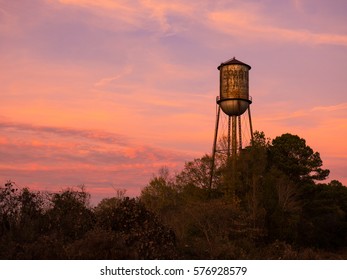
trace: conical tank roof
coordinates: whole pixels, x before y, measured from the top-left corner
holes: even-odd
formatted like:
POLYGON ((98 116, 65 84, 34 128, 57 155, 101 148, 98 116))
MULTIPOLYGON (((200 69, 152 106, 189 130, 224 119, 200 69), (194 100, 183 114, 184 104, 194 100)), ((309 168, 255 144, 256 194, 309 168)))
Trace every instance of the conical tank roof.
POLYGON ((251 67, 251 66, 242 62, 238 60, 234 57, 233 58, 225 62, 222 62, 217 68, 219 71, 221 67, 225 65, 243 65, 248 67, 250 71, 251 67))

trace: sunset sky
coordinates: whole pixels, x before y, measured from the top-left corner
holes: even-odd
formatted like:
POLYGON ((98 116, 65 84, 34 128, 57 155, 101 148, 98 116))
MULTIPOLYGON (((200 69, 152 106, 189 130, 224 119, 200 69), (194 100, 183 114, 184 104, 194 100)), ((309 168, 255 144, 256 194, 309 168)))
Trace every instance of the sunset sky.
POLYGON ((252 113, 254 130, 264 131, 267 137, 273 138, 287 132, 298 135, 306 140, 309 146, 320 153, 325 167, 332 170, 328 180, 337 179, 347 185, 347 0, 294 0, 290 1, 264 0, 181 0, 177 1, 133 0, 0 0, 0 184, 12 179, 19 186, 58 192, 63 188, 85 184, 95 201, 114 195, 116 189, 127 189, 127 195, 137 195, 161 166, 168 166, 172 172, 181 170, 185 162, 211 152, 215 121, 215 101, 219 87, 218 64, 234 57, 252 66, 250 73, 250 94, 253 98, 252 113))

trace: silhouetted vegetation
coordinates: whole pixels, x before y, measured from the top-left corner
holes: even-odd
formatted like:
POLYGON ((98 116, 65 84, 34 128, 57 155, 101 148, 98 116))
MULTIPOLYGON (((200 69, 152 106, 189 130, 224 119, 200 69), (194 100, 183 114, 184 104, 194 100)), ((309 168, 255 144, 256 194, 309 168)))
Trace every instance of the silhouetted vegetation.
POLYGON ((161 259, 176 258, 175 235, 171 230, 161 224, 155 215, 147 210, 138 199, 121 196, 102 200, 96 208, 89 205, 89 195, 82 186, 79 190, 67 189, 59 193, 49 193, 31 192, 25 188, 20 190, 11 182, 7 182, 4 187, 0 189, 0 259, 161 259))
POLYGON ((182 171, 174 175, 164 166, 143 189, 139 198, 129 198, 121 191, 114 197, 104 199, 94 207, 89 204, 90 197, 83 186, 77 189, 65 189, 58 193, 33 192, 26 188, 19 189, 11 180, 0 188, 0 259, 7 259, 347 259, 347 188, 334 179, 329 183, 323 183, 330 171, 322 168, 322 161, 318 152, 314 152, 303 139, 295 135, 285 134, 272 140, 266 139, 264 133, 256 132, 253 144, 242 151, 234 164, 222 155, 218 158, 212 188, 209 184, 211 158, 207 155, 187 163, 182 171))

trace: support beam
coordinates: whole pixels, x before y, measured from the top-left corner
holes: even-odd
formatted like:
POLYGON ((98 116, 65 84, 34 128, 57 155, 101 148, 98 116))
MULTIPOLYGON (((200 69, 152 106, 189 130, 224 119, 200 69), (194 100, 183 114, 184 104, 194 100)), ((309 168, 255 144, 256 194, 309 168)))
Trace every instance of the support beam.
POLYGON ((239 153, 242 149, 242 137, 241 122, 241 116, 238 116, 238 124, 239 132, 238 130, 239 138, 239 153))
POLYGON ((214 173, 215 161, 215 157, 217 146, 217 141, 219 124, 220 112, 220 107, 221 106, 217 105, 217 111, 216 120, 215 131, 213 147, 212 154, 211 168, 210 173, 210 178, 209 187, 211 190, 212 186, 214 173))
POLYGON ((237 121, 236 116, 232 116, 231 119, 232 117, 232 155, 233 161, 236 157, 237 149, 237 121))
POLYGON ((253 145, 254 140, 253 135, 253 131, 252 122, 251 115, 250 106, 248 106, 248 110, 249 122, 250 127, 251 139, 251 145, 253 145))
MULTIPOLYGON (((230 156, 230 152, 233 147, 233 145, 231 143, 231 118, 233 117, 229 116, 228 117, 228 133, 227 138, 228 136, 227 141, 227 157, 229 160, 230 156)), ((233 125, 234 123, 234 118, 233 120, 233 125)), ((234 129, 234 127, 232 128, 234 129)), ((234 130, 232 131, 234 132, 234 130)))

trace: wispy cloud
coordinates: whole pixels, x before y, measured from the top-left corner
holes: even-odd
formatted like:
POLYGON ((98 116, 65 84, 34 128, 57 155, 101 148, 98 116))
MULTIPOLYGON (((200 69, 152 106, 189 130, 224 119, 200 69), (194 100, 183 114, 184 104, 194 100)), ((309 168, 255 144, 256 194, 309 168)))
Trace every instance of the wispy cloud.
POLYGON ((220 31, 224 33, 241 37, 252 41, 259 40, 280 41, 310 44, 323 44, 347 46, 347 35, 343 34, 325 33, 321 33, 313 32, 308 29, 299 29, 280 27, 280 23, 276 22, 270 23, 268 18, 263 15, 261 11, 253 10, 233 9, 235 10, 212 11, 208 17, 210 24, 220 31))
POLYGON ((61 127, 45 126, 35 125, 24 123, 9 122, 5 121, 0 121, 0 129, 5 129, 18 131, 25 132, 32 132, 40 134, 44 133, 45 134, 51 134, 55 136, 64 137, 84 138, 92 140, 106 143, 111 144, 116 144, 125 145, 129 141, 126 137, 112 133, 108 133, 103 131, 95 130, 87 130, 71 128, 61 127))
POLYGON ((98 188, 107 186, 118 185, 128 189, 131 194, 138 195, 140 190, 148 181, 151 175, 163 166, 169 166, 174 169, 179 167, 192 156, 178 151, 146 145, 117 134, 99 130, 87 130, 62 127, 42 126, 20 123, 1 121, 0 126, 2 133, 0 140, 0 178, 4 181, 10 178, 20 184, 24 183, 30 187, 47 187, 52 190, 64 186, 72 186, 85 183, 91 192, 98 193, 98 188))
MULTIPOLYGON (((343 113, 344 116, 341 117, 345 117, 347 118, 347 103, 343 102, 345 103, 333 104, 335 105, 317 106, 313 107, 306 110, 298 111, 293 113, 294 115, 296 114, 304 116, 312 116, 312 113, 319 115, 320 114, 323 112, 328 113, 333 116, 335 112, 339 113, 339 112, 343 113)), ((321 115, 323 118, 327 116, 321 115)), ((339 118, 340 117, 342 116, 340 114, 339 118)))
MULTIPOLYGON (((283 124, 291 125, 305 128, 310 129, 324 125, 327 122, 331 122, 333 119, 336 123, 340 120, 347 123, 347 103, 340 103, 340 104, 324 106, 320 106, 299 110, 293 111, 289 109, 286 110, 282 109, 276 112, 269 113, 269 116, 264 116, 259 118, 260 121, 265 122, 269 122, 273 123, 277 122, 283 124)), ((282 106, 276 106, 283 109, 283 103, 282 106)))
POLYGON ((0 14, 1 112, 0 125, 1 179, 18 178, 30 186, 87 183, 105 193, 105 185, 120 184, 138 191, 153 172, 162 165, 176 166, 210 151, 215 123, 215 97, 218 93, 218 63, 234 56, 252 65, 251 82, 254 129, 263 130, 271 138, 286 132, 295 133, 306 139, 323 155, 341 156, 346 149, 347 128, 345 87, 346 47, 346 20, 343 1, 335 1, 334 5, 323 0, 262 1, 196 0, 161 1, 157 0, 61 0, 1 1, 0 14))
POLYGON ((94 84, 94 86, 98 87, 107 85, 108 84, 114 81, 118 80, 123 77, 132 73, 133 69, 133 66, 131 65, 126 65, 128 66, 124 67, 122 71, 118 74, 112 77, 109 77, 103 78, 94 84))
POLYGON ((338 111, 342 110, 347 116, 347 103, 341 103, 341 104, 326 106, 319 106, 315 107, 310 110, 312 112, 331 112, 338 111))
MULTIPOLYGON (((345 169, 347 162, 346 137, 347 139, 347 103, 341 103, 339 104, 313 107, 306 110, 299 110, 291 112, 290 107, 284 108, 282 113, 268 113, 268 117, 260 117, 255 119, 256 124, 263 129, 268 136, 273 138, 287 132, 298 135, 306 139, 308 144, 315 150, 320 152, 326 167, 332 169, 332 179, 334 175, 339 170, 345 169)), ((336 175, 341 178, 340 174, 336 175)))
MULTIPOLYGON (((171 23, 168 19, 171 14, 189 16, 192 11, 191 4, 179 1, 174 2, 170 1, 135 0, 127 1, 122 1, 102 0, 98 1, 84 0, 57 0, 60 4, 80 7, 89 11, 97 16, 103 17, 105 19, 111 20, 122 23, 122 25, 117 25, 109 21, 108 20, 109 28, 121 30, 138 29, 149 30, 155 32, 159 32, 162 34, 168 35, 176 33, 178 29, 178 27, 171 23)), ((93 24, 99 25, 103 23, 98 23, 92 20, 93 24)))

